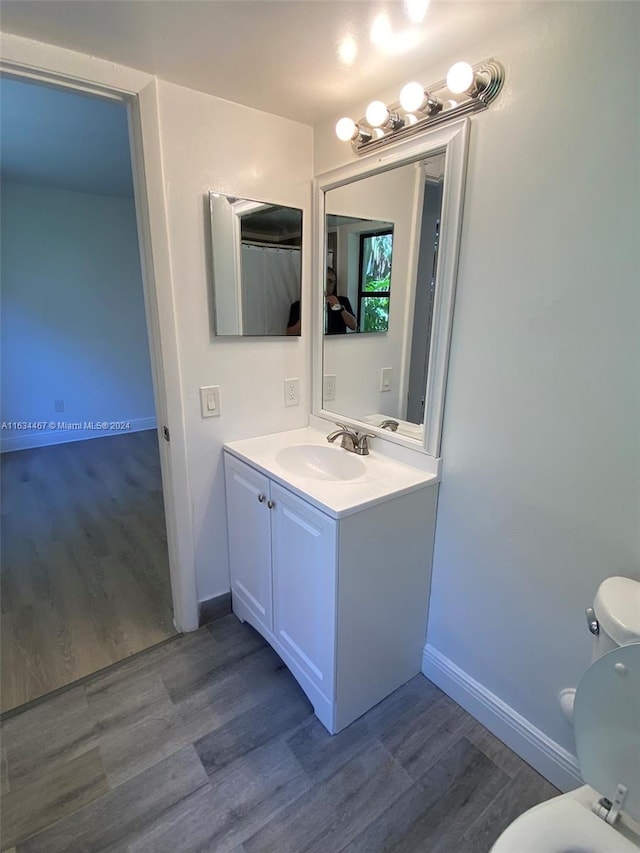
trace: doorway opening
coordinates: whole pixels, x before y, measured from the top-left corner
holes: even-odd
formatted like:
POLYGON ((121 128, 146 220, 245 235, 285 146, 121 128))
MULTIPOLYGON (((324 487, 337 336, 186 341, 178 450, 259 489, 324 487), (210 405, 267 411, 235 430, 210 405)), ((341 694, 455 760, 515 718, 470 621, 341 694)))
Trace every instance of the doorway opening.
POLYGON ((133 188, 127 109, 125 102, 1 75, 2 281, 2 456, 1 581, 2 589, 2 711, 10 710, 175 635, 156 412, 133 188))

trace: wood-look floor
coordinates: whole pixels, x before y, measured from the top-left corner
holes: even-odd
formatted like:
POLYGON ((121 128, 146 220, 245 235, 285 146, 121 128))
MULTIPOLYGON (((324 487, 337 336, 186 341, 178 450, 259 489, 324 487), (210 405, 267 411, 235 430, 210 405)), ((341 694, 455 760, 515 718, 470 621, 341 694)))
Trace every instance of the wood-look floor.
POLYGON ((503 828, 528 807, 559 793, 547 782, 423 676, 416 677, 338 735, 330 737, 313 714, 309 702, 273 650, 252 629, 229 614, 195 633, 175 638, 9 718, 3 725, 2 778, 4 793, 2 850, 16 848, 17 853, 96 851, 127 853, 310 853, 412 853, 486 853, 503 828))
POLYGON ((154 430, 2 454, 1 464, 2 490, 1 519, 1 591, 2 595, 1 708, 4 712, 147 648, 174 634, 157 434, 154 430))

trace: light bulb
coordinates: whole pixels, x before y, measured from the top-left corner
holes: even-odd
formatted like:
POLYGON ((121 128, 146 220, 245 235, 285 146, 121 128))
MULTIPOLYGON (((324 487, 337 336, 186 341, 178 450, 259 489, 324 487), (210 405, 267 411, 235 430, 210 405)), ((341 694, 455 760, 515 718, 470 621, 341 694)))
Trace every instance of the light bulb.
POLYGON ((415 114, 407 113, 404 117, 405 125, 410 126, 414 125, 418 122, 418 118, 415 114))
POLYGON ((378 127, 384 125, 387 121, 389 117, 389 112, 385 104, 381 101, 373 101, 368 105, 365 115, 367 122, 373 127, 378 127))
POLYGON ((347 117, 343 117, 336 123, 335 130, 337 137, 342 141, 349 141, 355 137, 357 130, 357 126, 351 118, 347 117))
POLYGON ((400 103, 402 107, 406 112, 411 113, 420 109, 424 104, 426 99, 424 89, 420 83, 414 81, 405 85, 400 92, 400 103))
POLYGON ((449 91, 455 94, 460 94, 468 91, 474 83, 475 75, 472 66, 465 62, 458 62, 449 69, 446 80, 449 91))

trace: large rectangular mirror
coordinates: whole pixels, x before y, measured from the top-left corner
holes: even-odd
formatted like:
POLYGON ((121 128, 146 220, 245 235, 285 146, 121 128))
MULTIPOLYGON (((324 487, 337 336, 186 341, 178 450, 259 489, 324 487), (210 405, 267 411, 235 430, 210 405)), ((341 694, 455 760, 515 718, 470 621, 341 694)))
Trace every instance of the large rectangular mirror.
POLYGON ((282 336, 300 333, 302 210, 270 203, 213 193, 209 195, 211 224, 215 318, 215 333, 220 336, 282 336), (292 323, 291 318, 297 309, 297 322, 292 323))
POLYGON ((398 146, 394 151, 325 174, 316 181, 316 202, 323 231, 318 237, 321 246, 316 263, 322 299, 315 302, 320 315, 316 324, 314 411, 324 417, 360 424, 378 435, 400 443, 417 444, 432 455, 438 456, 456 272, 469 124, 463 121, 398 146), (336 280, 335 293, 344 309, 344 299, 356 320, 355 329, 342 335, 330 333, 327 319, 333 308, 327 304, 331 277, 336 280))

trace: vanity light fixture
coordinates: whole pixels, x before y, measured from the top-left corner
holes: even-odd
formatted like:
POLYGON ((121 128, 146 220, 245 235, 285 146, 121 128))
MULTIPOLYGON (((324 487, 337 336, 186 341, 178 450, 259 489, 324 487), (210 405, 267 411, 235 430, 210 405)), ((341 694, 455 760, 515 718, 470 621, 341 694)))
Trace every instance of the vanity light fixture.
POLYGON ((452 120, 466 114, 487 108, 495 100, 504 83, 504 70, 500 63, 492 59, 472 66, 465 62, 458 62, 451 67, 446 79, 426 88, 414 81, 407 84, 402 89, 398 102, 387 106, 381 101, 374 101, 369 104, 364 118, 357 123, 349 118, 341 118, 336 125, 336 135, 343 141, 351 141, 354 152, 360 154, 413 134, 430 126, 452 120))

